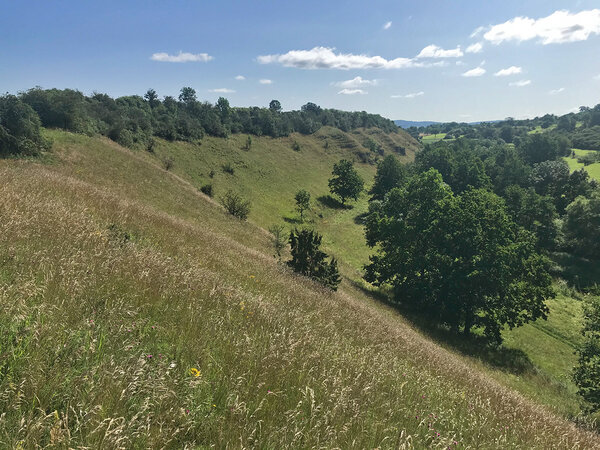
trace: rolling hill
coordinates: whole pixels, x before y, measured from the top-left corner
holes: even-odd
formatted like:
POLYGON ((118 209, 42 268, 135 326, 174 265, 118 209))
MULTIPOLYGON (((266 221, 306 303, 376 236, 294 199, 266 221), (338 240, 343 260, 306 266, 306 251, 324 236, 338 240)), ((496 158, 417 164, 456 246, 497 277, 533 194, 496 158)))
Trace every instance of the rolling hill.
POLYGON ((107 139, 51 130, 44 131, 53 141, 52 150, 38 159, 0 159, 1 188, 0 205, 0 296, 0 443, 7 448, 40 446, 106 448, 156 447, 365 448, 594 448, 599 439, 561 416, 577 412, 561 409, 563 391, 554 392, 552 381, 530 373, 513 375, 437 343, 378 297, 359 277, 368 254, 359 220, 367 208, 364 196, 352 209, 339 207, 328 198, 327 181, 333 163, 343 157, 356 158, 358 170, 370 182, 376 169, 365 146, 371 139, 386 154, 405 147, 404 161, 411 161, 418 145, 402 132, 388 135, 372 128, 346 133, 326 126, 313 135, 282 138, 256 137, 246 150, 244 134, 223 138, 204 137, 200 145, 159 140, 152 153, 127 149, 107 139), (293 273, 274 257, 267 226, 282 222, 294 227, 293 194, 304 187, 316 200, 308 221, 325 235, 326 248, 342 261, 343 282, 337 294, 293 273), (227 215, 215 199, 233 188, 253 201, 249 222, 242 222, 227 215), (544 407, 532 399, 543 389, 550 391, 544 407), (206 183, 213 183, 215 200, 198 191, 206 183), (222 169, 228 163, 234 174, 222 169))

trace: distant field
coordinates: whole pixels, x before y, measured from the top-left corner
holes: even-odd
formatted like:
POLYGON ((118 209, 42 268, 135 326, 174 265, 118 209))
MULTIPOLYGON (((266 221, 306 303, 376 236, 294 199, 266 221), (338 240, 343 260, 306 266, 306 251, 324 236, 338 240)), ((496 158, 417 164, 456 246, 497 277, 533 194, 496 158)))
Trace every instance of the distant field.
POLYGON ((552 130, 556 128, 558 126, 555 124, 553 124, 546 128, 545 129, 540 126, 538 126, 532 130, 529 131, 528 134, 538 134, 543 132, 552 130))
POLYGON ((437 142, 443 139, 446 135, 446 133, 439 133, 437 134, 432 134, 426 135, 422 137, 422 143, 425 144, 429 144, 437 142))
POLYGON ((600 181, 600 163, 596 163, 585 166, 577 161, 577 156, 582 156, 591 153, 595 153, 595 150, 589 150, 573 149, 576 155, 575 159, 570 156, 568 157, 564 157, 564 159, 568 164, 571 171, 580 170, 578 169, 584 168, 589 173, 590 177, 600 181))

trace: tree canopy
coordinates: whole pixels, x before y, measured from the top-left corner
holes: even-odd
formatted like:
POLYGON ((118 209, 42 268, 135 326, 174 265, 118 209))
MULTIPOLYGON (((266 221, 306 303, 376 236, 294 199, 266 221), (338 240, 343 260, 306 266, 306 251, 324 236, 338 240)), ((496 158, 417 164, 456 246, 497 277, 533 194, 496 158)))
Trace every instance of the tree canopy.
POLYGON ((364 181, 354 167, 351 161, 343 159, 334 164, 332 175, 328 182, 330 190, 332 193, 340 197, 342 204, 349 198, 356 200, 364 188, 364 181))
POLYGON ((553 295, 548 259, 536 253, 531 233, 516 225, 508 214, 503 200, 492 192, 482 189, 469 189, 460 195, 455 195, 437 170, 431 169, 411 178, 405 187, 392 189, 379 209, 372 212, 367 221, 367 243, 379 251, 370 257, 371 262, 366 268, 366 279, 376 284, 392 284, 397 300, 426 309, 434 319, 456 330, 461 326, 467 335, 474 325, 483 327, 486 335, 496 342, 501 342, 500 331, 504 325, 514 327, 546 315, 545 299, 553 295))

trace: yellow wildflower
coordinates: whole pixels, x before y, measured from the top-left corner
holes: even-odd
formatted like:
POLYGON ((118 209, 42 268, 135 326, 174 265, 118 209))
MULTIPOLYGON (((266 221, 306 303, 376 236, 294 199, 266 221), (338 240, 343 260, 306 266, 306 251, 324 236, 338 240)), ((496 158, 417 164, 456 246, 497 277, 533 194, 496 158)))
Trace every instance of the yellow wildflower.
POLYGON ((190 370, 190 374, 195 377, 199 377, 201 374, 200 370, 199 370, 195 368, 191 368, 190 370))

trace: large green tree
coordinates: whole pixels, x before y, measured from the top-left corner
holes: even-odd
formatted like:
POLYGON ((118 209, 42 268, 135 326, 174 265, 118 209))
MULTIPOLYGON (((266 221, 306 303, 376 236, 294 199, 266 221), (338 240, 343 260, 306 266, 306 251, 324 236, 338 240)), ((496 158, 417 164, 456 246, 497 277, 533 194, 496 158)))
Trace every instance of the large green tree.
POLYGON ((578 393, 588 404, 590 411, 600 411, 600 298, 596 297, 591 297, 586 300, 584 311, 584 323, 583 332, 584 338, 583 343, 578 350, 578 365, 575 369, 574 374, 574 380, 578 388, 578 393))
POLYGON ((503 200, 491 192, 481 189, 469 189, 461 195, 455 195, 436 170, 432 169, 411 178, 404 188, 391 190, 384 203, 369 216, 366 233, 368 244, 379 249, 366 268, 366 279, 376 284, 388 283, 393 286, 397 300, 411 304, 427 311, 432 318, 457 330, 461 327, 466 335, 475 326, 483 327, 486 335, 494 342, 501 342, 501 328, 507 324, 511 328, 546 315, 545 299, 553 295, 548 260, 535 252, 535 240, 531 233, 516 225, 508 214, 503 200))
POLYGON ((566 208, 566 214, 563 225, 563 230, 567 245, 578 255, 595 259, 600 259, 600 191, 597 190, 588 198, 580 196, 566 208))
POLYGON ((392 189, 400 186, 403 184, 407 177, 405 166, 394 156, 390 154, 378 163, 377 170, 372 188, 369 192, 372 200, 383 200, 386 193, 392 189))
POLYGON ((342 204, 345 204, 346 199, 350 198, 356 200, 364 188, 364 181, 354 167, 351 161, 343 159, 334 165, 332 175, 328 182, 330 190, 332 193, 340 197, 342 204))
POLYGON ((32 155, 36 154, 43 149, 49 147, 49 142, 44 139, 41 134, 40 121, 39 117, 33 109, 18 98, 12 95, 0 96, 0 154, 17 154, 32 155))

